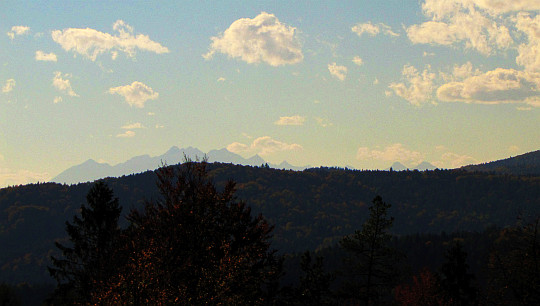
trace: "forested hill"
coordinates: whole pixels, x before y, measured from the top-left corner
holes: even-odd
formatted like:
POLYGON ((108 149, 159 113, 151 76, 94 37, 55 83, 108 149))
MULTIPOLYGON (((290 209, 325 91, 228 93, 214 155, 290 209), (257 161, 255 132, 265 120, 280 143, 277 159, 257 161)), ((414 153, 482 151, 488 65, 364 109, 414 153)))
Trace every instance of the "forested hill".
MULTIPOLYGON (((505 226, 514 224, 519 216, 540 214, 540 176, 516 176, 455 170, 413 171, 359 171, 331 168, 314 168, 299 172, 218 163, 209 165, 210 172, 219 187, 229 179, 237 181, 238 198, 246 201, 256 215, 260 213, 275 225, 273 247, 282 252, 303 251, 333 244, 346 235, 361 227, 368 214, 368 207, 375 195, 381 195, 384 201, 393 205, 389 212, 395 219, 393 230, 395 234, 452 232, 458 230, 480 230, 491 225, 505 226)), ((71 221, 83 202, 91 184, 65 185, 46 183, 0 189, 0 282, 42 281, 48 279, 46 268, 49 257, 55 249, 54 244, 55 239, 65 239, 65 221, 71 221)), ((140 208, 145 199, 156 199, 156 176, 152 171, 139 174, 105 180, 120 200, 124 215, 132 208, 140 208)))
POLYGON ((533 175, 540 176, 540 150, 535 151, 509 158, 491 162, 482 164, 466 166, 462 168, 469 171, 475 171, 490 172, 503 173, 517 175, 533 175))

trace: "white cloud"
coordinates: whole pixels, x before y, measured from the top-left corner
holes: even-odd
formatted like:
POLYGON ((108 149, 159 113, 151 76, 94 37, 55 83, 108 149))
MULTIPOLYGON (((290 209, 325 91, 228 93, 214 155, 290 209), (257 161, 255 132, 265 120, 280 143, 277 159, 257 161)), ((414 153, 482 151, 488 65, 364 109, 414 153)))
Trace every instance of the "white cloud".
POLYGON ((227 150, 234 153, 239 153, 244 152, 249 150, 251 148, 247 145, 242 143, 237 142, 233 142, 227 146, 227 150))
POLYGON ((316 117, 313 118, 316 120, 317 124, 321 126, 322 127, 328 127, 333 126, 333 123, 329 122, 329 120, 324 118, 316 117))
POLYGON ((122 138, 130 138, 135 136, 136 134, 136 133, 130 130, 128 130, 123 133, 115 135, 117 136, 115 137, 122 138))
POLYGON ((111 58, 115 59, 120 51, 130 57, 134 57, 136 53, 136 49, 152 52, 159 54, 170 52, 167 48, 152 40, 146 35, 141 34, 133 35, 133 28, 121 20, 117 20, 113 26, 116 36, 89 28, 84 29, 80 28, 70 28, 62 30, 54 30, 51 35, 53 40, 60 45, 64 50, 75 52, 95 61, 98 55, 107 52, 111 52, 111 58))
POLYGON ((353 63, 359 66, 363 65, 363 61, 362 58, 358 57, 360 56, 355 56, 352 61, 353 61, 353 63))
POLYGON ((461 65, 454 65, 453 72, 452 77, 453 75, 454 80, 461 80, 466 79, 473 76, 482 74, 480 73, 482 72, 478 69, 473 70, 473 66, 472 66, 471 62, 468 62, 464 64, 460 66, 461 65))
POLYGON ((63 77, 61 72, 56 71, 54 76, 52 85, 58 90, 70 96, 77 97, 79 96, 73 91, 73 90, 71 86, 70 80, 66 78, 72 77, 71 76, 70 74, 64 74, 63 77))
POLYGON ((60 96, 55 96, 54 100, 53 101, 54 105, 55 104, 59 103, 63 101, 63 98, 60 96))
POLYGON ((286 117, 288 116, 282 117, 281 117, 273 124, 280 125, 303 125, 305 121, 305 117, 300 116, 298 115, 294 115, 296 116, 292 116, 286 117))
POLYGON ((499 19, 492 18, 488 13, 477 7, 474 1, 466 0, 426 0, 422 5, 424 15, 432 19, 419 25, 412 25, 406 29, 408 37, 411 42, 425 44, 444 45, 448 46, 463 43, 465 48, 474 49, 485 55, 490 55, 494 53, 494 50, 504 50, 510 47, 513 42, 508 29, 499 19))
POLYGON ((149 100, 153 100, 158 99, 159 93, 154 91, 152 88, 140 82, 136 81, 129 85, 114 87, 109 89, 108 93, 113 94, 117 94, 123 96, 128 104, 139 108, 143 108, 146 101, 149 100))
POLYGON ((41 173, 35 172, 23 169, 16 170, 7 168, 0 168, 0 187, 12 186, 16 185, 33 183, 40 182, 46 182, 50 180, 50 176, 47 172, 41 173))
POLYGON ((347 67, 343 66, 338 66, 335 62, 331 64, 328 64, 328 69, 331 75, 337 78, 342 81, 344 81, 346 77, 347 71, 347 67))
POLYGON ((10 31, 6 33, 12 40, 18 35, 22 35, 27 34, 30 29, 28 26, 13 26, 10 31))
POLYGON ((382 31, 384 35, 395 36, 399 36, 399 34, 392 31, 391 27, 383 23, 375 24, 373 24, 370 22, 366 23, 359 23, 353 26, 351 29, 354 32, 360 37, 365 33, 371 36, 374 36, 378 34, 382 31))
POLYGON ((127 124, 121 127, 123 129, 128 129, 126 130, 135 129, 141 129, 145 127, 139 122, 137 122, 135 123, 127 124))
POLYGON ((16 84, 16 81, 13 79, 8 79, 5 84, 2 88, 2 93, 8 93, 12 91, 16 84))
POLYGON ((458 168, 466 165, 475 164, 479 162, 478 160, 470 156, 466 155, 462 155, 451 152, 442 153, 441 160, 431 163, 439 168, 458 168))
POLYGON ((398 162, 406 164, 418 164, 425 160, 424 156, 422 153, 410 150, 406 148, 400 143, 398 143, 388 146, 382 150, 375 149, 371 149, 366 147, 360 147, 357 151, 357 160, 375 160, 393 162, 398 162))
POLYGON ((38 50, 35 54, 35 60, 38 61, 52 61, 56 62, 57 61, 57 57, 56 54, 52 53, 45 53, 42 51, 38 50))
POLYGON ((518 46, 518 55, 516 59, 516 63, 524 67, 526 71, 540 72, 540 15, 537 15, 535 18, 531 18, 529 14, 525 13, 520 13, 517 17, 516 25, 517 29, 525 33, 528 39, 528 43, 523 43, 518 46))
POLYGON ((440 101, 445 101, 449 102, 458 101, 468 103, 493 104, 508 103, 517 103, 526 104, 536 107, 540 107, 540 73, 536 73, 509 69, 498 68, 479 75, 471 76, 461 81, 450 82, 439 87, 437 91, 437 96, 440 101))
POLYGON ((520 11, 536 11, 540 10, 540 2, 536 0, 476 0, 474 2, 477 6, 487 10, 492 14, 503 14, 511 12, 520 11))
POLYGON ((253 19, 247 18, 239 19, 235 21, 219 36, 211 37, 212 42, 208 52, 202 56, 208 60, 217 52, 225 54, 233 58, 238 58, 250 64, 263 62, 273 66, 277 66, 297 63, 303 61, 303 56, 300 43, 295 33, 296 28, 283 24, 272 14, 262 12, 253 19))
POLYGON ((432 85, 435 78, 435 74, 431 72, 429 66, 420 74, 416 68, 410 65, 405 65, 402 70, 402 74, 409 86, 404 83, 392 83, 388 86, 393 90, 395 94, 405 99, 414 105, 419 106, 431 99, 434 86, 432 85))
POLYGON ((276 140, 275 140, 268 136, 264 136, 255 139, 250 145, 242 144, 244 143, 234 142, 227 146, 227 150, 234 153, 241 153, 245 152, 256 153, 264 156, 273 153, 282 151, 303 150, 302 146, 298 144, 289 144, 276 140))

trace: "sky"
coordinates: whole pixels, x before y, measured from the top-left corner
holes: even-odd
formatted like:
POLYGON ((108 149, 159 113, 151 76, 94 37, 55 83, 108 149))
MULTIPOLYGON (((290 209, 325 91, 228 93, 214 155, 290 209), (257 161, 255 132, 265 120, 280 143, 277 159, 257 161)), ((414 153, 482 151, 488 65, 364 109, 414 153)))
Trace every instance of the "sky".
POLYGON ((294 165, 353 167, 357 169, 386 169, 396 160, 411 168, 425 160, 443 169, 505 158, 540 149, 540 0, 492 0, 284 1, 0 1, 0 6, 0 187, 48 180, 70 167, 90 159, 115 165, 142 154, 161 155, 173 146, 197 148, 205 152, 223 148, 246 157, 258 154, 272 164, 285 160, 294 165))

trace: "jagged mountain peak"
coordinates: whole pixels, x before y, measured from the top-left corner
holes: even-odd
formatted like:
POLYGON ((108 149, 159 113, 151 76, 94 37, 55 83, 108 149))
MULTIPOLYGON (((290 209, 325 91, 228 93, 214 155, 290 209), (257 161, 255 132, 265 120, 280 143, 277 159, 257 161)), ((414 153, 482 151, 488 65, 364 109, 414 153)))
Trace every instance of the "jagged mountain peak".
MULTIPOLYGON (((67 169, 52 179, 51 182, 74 184, 81 182, 91 181, 107 177, 117 177, 156 169, 165 164, 172 165, 184 162, 184 156, 193 160, 201 159, 207 155, 209 162, 220 162, 255 166, 259 166, 266 163, 264 159, 257 154, 247 159, 224 148, 217 150, 213 150, 206 154, 200 150, 190 146, 182 149, 176 146, 173 146, 162 155, 152 157, 148 154, 133 157, 125 162, 112 166, 105 163, 99 163, 91 159, 67 169)), ((277 168, 284 168, 296 170, 302 170, 306 167, 295 167, 285 162, 285 166, 271 166, 277 168)))

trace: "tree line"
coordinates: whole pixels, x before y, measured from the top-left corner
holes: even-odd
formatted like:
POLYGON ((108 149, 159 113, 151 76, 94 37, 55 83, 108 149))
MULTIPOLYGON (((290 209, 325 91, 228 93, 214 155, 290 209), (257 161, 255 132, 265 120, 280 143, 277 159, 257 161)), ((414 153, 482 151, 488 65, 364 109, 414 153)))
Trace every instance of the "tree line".
POLYGON ((161 196, 156 200, 146 202, 142 210, 133 209, 128 215, 129 226, 122 230, 118 224, 121 209, 111 189, 103 182, 97 182, 88 193, 86 205, 81 207, 81 217, 75 216, 72 223, 66 222, 66 230, 70 238, 70 245, 55 244, 63 252, 60 258, 53 257, 49 271, 57 281, 57 287, 48 302, 52 304, 144 304, 167 305, 171 304, 198 305, 202 304, 247 305, 476 305, 489 303, 535 305, 540 301, 538 261, 540 255, 537 232, 539 219, 522 226, 501 230, 497 239, 498 249, 489 256, 491 276, 486 292, 482 293, 467 262, 467 254, 459 241, 452 243, 447 249, 444 262, 437 272, 424 268, 407 281, 403 270, 405 255, 392 245, 393 236, 390 231, 395 219, 388 214, 391 206, 377 195, 369 208, 369 216, 360 229, 340 239, 339 246, 345 253, 340 271, 326 271, 323 258, 308 251, 301 256, 300 268, 302 272, 296 285, 281 285, 280 279, 284 273, 283 264, 284 258, 271 248, 270 240, 273 228, 262 215, 252 216, 250 207, 235 197, 235 183, 231 180, 219 191, 208 174, 206 162, 188 162, 181 167, 163 167, 158 172, 158 188, 161 196))
MULTIPOLYGON (((237 199, 235 183, 230 181, 217 188, 205 163, 187 162, 181 167, 164 167, 157 172, 159 197, 145 202, 142 209, 132 209, 127 216, 128 226, 119 225, 121 210, 118 199, 104 181, 96 182, 87 194, 86 204, 81 206, 80 217, 76 215, 65 227, 70 241, 55 243, 62 255, 53 257, 49 272, 57 280, 57 287, 47 302, 54 305, 67 304, 212 304, 311 305, 357 304, 370 305, 474 305, 491 303, 528 305, 537 305, 539 288, 537 218, 531 222, 523 221, 521 225, 494 231, 496 248, 488 255, 489 282, 480 286, 469 267, 468 256, 458 238, 448 245, 444 261, 436 270, 428 267, 410 273, 402 262, 407 260, 404 250, 396 246, 396 237, 390 233, 395 219, 389 215, 391 206, 376 195, 369 208, 369 216, 355 232, 340 239, 337 248, 345 255, 339 257, 340 265, 335 264, 329 269, 327 262, 333 259, 307 251, 300 256, 298 280, 291 284, 284 284, 283 277, 290 271, 284 266, 285 256, 272 249, 270 242, 274 228, 262 215, 252 216, 250 206, 237 199)), ((0 297, 12 298, 9 303, 18 303, 7 285, 0 287, 0 297)))

